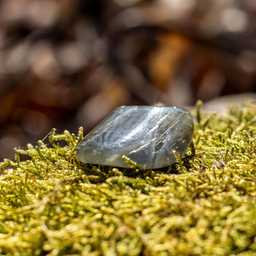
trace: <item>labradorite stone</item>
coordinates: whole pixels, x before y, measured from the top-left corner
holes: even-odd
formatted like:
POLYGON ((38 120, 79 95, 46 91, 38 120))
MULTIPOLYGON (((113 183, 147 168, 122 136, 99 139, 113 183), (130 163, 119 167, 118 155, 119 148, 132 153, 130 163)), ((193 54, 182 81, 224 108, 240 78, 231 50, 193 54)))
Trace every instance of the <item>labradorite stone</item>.
POLYGON ((191 114, 187 111, 183 109, 175 107, 143 106, 122 106, 113 111, 110 115, 91 131, 78 146, 77 156, 80 161, 86 163, 103 165, 117 167, 130 167, 122 160, 122 156, 125 155, 144 169, 152 169, 166 167, 176 162, 174 150, 180 155, 184 155, 186 149, 191 141, 193 130, 193 122, 191 114))

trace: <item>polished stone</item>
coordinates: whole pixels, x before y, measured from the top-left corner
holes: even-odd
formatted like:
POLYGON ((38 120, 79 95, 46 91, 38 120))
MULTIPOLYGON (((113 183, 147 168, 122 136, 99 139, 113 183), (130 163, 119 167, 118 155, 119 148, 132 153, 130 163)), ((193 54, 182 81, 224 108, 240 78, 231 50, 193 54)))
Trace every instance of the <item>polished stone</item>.
POLYGON ((77 155, 79 160, 84 163, 95 164, 117 167, 129 167, 126 162, 121 159, 124 155, 139 165, 143 169, 154 169, 168 166, 176 162, 176 154, 183 156, 192 139, 193 127, 193 120, 191 114, 187 111, 183 109, 175 107, 149 106, 122 106, 113 111, 110 115, 91 131, 78 146, 77 155))

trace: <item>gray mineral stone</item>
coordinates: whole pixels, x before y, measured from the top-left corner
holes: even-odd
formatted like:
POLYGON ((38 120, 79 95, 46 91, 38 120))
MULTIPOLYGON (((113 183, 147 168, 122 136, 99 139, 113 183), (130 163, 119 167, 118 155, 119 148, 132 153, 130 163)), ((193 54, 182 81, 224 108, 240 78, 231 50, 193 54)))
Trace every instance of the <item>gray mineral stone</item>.
POLYGON ((78 159, 84 163, 104 165, 108 166, 129 168, 129 165, 122 159, 123 155, 127 157, 138 164, 143 169, 154 169, 166 167, 176 162, 176 154, 183 155, 191 141, 193 130, 193 120, 191 114, 187 111, 183 109, 175 107, 149 106, 123 106, 118 108, 114 111, 104 120, 91 131, 78 146, 77 153, 78 159))

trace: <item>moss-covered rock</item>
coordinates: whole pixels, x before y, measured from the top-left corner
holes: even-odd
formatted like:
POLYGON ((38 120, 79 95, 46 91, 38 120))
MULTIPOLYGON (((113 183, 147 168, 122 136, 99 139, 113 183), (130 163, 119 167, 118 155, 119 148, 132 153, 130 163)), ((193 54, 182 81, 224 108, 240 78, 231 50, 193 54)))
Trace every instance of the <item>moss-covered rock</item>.
POLYGON ((56 134, 54 129, 45 141, 39 141, 36 146, 28 145, 27 149, 16 149, 15 161, 6 160, 0 163, 0 255, 152 255, 256 255, 256 111, 252 106, 238 110, 232 110, 228 116, 207 115, 195 110, 195 122, 194 143, 196 151, 193 157, 189 151, 187 157, 171 168, 157 171, 125 170, 80 164, 76 159, 76 145, 83 137, 81 129, 78 135, 67 132, 56 134))

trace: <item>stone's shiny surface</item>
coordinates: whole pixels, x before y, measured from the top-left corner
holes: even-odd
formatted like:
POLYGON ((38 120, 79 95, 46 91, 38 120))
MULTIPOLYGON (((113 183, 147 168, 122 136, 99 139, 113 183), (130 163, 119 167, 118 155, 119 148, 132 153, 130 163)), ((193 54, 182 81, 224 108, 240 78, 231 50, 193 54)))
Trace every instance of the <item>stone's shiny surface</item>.
POLYGON ((174 151, 181 155, 183 155, 191 141, 193 130, 193 122, 191 114, 187 111, 176 107, 137 106, 122 106, 113 112, 102 122, 87 135, 78 147, 77 155, 80 161, 86 163, 120 167, 129 167, 122 159, 123 154, 135 162, 143 169, 153 169, 165 167, 176 162, 174 151))

